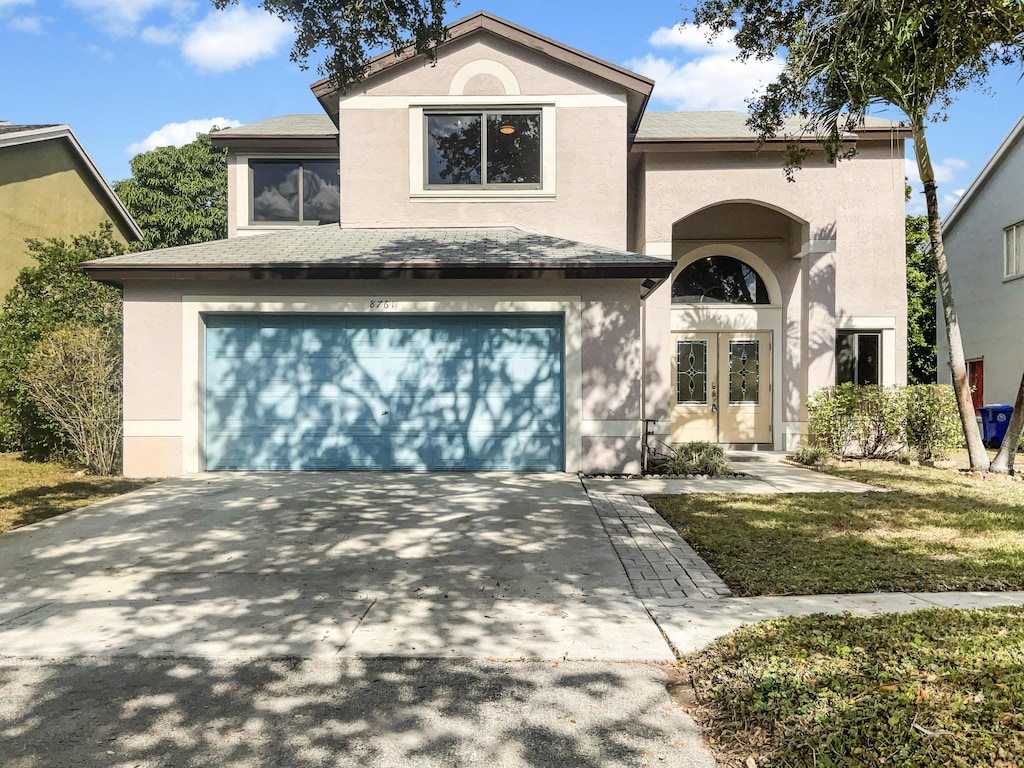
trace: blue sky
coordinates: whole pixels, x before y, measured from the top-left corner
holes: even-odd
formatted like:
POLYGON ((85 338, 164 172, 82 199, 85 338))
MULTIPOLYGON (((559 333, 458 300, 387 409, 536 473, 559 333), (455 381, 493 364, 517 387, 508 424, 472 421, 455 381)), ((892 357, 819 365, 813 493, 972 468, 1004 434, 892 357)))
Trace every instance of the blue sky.
MULTIPOLYGON (((226 12, 215 11, 208 0, 0 0, 0 119, 18 123, 69 123, 109 182, 128 176, 131 154, 161 143, 183 143, 214 120, 221 125, 242 124, 285 113, 320 110, 308 87, 319 77, 313 69, 303 71, 288 58, 293 33, 248 0, 226 12)), ((676 27, 685 15, 676 0, 591 0, 584 2, 545 0, 493 0, 475 5, 470 1, 451 10, 450 21, 482 9, 597 56, 655 78, 657 83, 650 109, 743 109, 744 97, 773 74, 777 63, 759 63, 747 68, 732 61, 728 40, 709 48, 698 30, 676 27)), ((1020 117, 1024 93, 1019 70, 1003 70, 990 79, 991 93, 965 94, 949 112, 949 121, 934 124, 929 133, 945 213, 1020 117)), ((922 196, 916 195, 907 210, 923 213, 922 196)))

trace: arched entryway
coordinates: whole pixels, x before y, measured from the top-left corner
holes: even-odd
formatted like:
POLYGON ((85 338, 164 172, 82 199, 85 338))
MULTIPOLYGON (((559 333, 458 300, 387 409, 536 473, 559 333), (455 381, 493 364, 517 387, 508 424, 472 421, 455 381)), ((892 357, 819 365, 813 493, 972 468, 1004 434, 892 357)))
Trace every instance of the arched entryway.
POLYGON ((678 222, 673 230, 673 255, 677 263, 671 283, 671 443, 702 441, 739 446, 750 445, 773 446, 777 432, 776 419, 781 407, 779 396, 782 368, 777 350, 783 327, 783 299, 779 275, 788 276, 787 268, 800 247, 802 232, 799 221, 776 210, 752 203, 730 203, 709 207, 678 222))

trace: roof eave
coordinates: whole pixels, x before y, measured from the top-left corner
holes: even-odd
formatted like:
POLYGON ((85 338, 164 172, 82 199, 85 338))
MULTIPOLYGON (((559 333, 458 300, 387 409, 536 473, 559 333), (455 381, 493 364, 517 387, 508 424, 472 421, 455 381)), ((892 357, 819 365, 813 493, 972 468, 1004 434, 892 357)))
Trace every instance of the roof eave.
POLYGON ((1024 113, 987 161, 983 167, 954 205, 942 223, 943 231, 954 224, 964 210, 968 208, 971 201, 992 174, 1002 162, 1006 155, 1019 139, 1024 138, 1024 113))

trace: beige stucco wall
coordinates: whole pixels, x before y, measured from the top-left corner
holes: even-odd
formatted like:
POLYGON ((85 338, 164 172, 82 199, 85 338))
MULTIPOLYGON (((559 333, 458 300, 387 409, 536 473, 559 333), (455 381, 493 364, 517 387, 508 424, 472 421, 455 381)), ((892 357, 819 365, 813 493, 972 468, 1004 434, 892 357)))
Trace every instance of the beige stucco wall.
MULTIPOLYGON (((1024 220, 1024 197, 1021 193, 1021 180, 1024 175, 1024 139, 1019 139, 1005 153, 999 163, 944 230, 944 242, 966 359, 984 361, 984 399, 986 404, 1013 404, 1024 367, 1024 346, 1021 342, 1021 329, 1024 324, 1024 277, 1004 278, 1004 229, 1024 220)), ((937 329, 938 351, 937 367, 939 382, 951 383, 944 318, 940 309, 937 329)))
POLYGON ((258 306, 264 311, 368 311, 368 299, 388 298, 410 311, 510 311, 516 308, 537 312, 555 306, 564 307, 566 322, 566 361, 567 471, 636 471, 639 462, 640 410, 640 288, 638 280, 555 280, 489 281, 282 281, 271 284, 261 281, 126 283, 124 292, 125 332, 125 474, 129 476, 172 476, 200 469, 201 417, 198 407, 202 385, 202 327, 197 313, 213 307, 223 311, 249 311, 258 306))
MULTIPOLYGON (((758 258, 779 284, 780 296, 773 309, 757 321, 772 325, 775 355, 781 355, 777 399, 773 421, 775 448, 791 448, 805 429, 807 395, 835 382, 834 347, 837 328, 882 329, 884 383, 903 383, 906 375, 906 316, 902 145, 898 142, 863 143, 856 158, 835 165, 813 155, 791 183, 786 181, 778 152, 649 152, 645 154, 645 216, 636 231, 644 233, 643 251, 685 264, 696 251, 705 256, 721 244, 720 252, 748 261, 758 258)), ((666 283, 647 301, 645 328, 647 359, 645 399, 648 417, 660 419, 659 434, 667 434, 671 394, 671 330, 686 327, 685 311, 671 308, 671 287, 666 283)), ((728 321, 703 315, 694 320, 711 327, 728 321)))
POLYGON ((603 81, 506 42, 482 34, 445 47, 435 67, 413 63, 372 81, 342 100, 340 114, 342 222, 345 227, 423 227, 515 225, 561 237, 622 249, 627 245, 626 121, 627 115, 625 92, 603 81), (423 110, 461 106, 537 107, 543 109, 543 188, 539 190, 423 190, 423 110))
POLYGON ((125 244, 134 237, 124 226, 112 205, 101 197, 101 191, 64 138, 0 148, 0 299, 13 286, 18 271, 36 262, 28 256, 25 238, 60 238, 65 239, 97 230, 102 222, 113 222, 116 238, 125 244))

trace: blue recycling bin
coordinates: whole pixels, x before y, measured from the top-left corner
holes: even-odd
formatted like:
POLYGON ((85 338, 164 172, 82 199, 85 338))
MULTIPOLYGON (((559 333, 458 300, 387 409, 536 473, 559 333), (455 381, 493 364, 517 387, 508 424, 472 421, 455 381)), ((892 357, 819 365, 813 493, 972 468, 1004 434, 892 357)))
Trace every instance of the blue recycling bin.
POLYGON ((981 406, 978 410, 982 420, 983 436, 983 442, 990 448, 999 448, 1006 434, 1013 408, 1008 405, 981 406))

